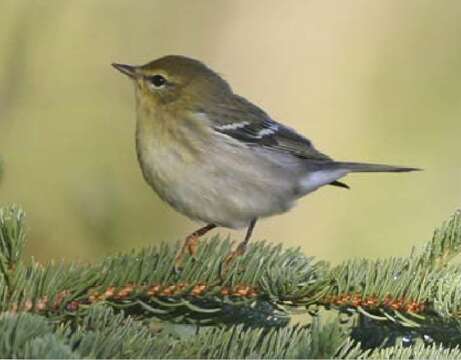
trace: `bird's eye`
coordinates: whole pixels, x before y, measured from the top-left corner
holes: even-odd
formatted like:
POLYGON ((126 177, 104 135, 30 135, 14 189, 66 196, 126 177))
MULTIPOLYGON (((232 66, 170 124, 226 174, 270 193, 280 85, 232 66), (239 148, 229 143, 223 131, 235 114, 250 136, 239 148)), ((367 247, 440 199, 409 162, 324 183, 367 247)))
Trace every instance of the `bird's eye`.
POLYGON ((151 77, 150 76, 149 80, 155 88, 160 88, 164 86, 166 82, 166 78, 160 75, 155 75, 151 77))

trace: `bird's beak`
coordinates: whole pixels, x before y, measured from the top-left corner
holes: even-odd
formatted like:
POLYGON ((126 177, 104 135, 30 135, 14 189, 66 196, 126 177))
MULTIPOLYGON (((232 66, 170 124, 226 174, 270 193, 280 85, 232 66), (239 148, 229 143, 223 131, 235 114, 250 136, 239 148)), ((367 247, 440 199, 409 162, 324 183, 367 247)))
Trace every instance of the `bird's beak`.
POLYGON ((134 66, 122 64, 112 63, 112 66, 122 73, 133 79, 136 77, 136 67, 134 66))

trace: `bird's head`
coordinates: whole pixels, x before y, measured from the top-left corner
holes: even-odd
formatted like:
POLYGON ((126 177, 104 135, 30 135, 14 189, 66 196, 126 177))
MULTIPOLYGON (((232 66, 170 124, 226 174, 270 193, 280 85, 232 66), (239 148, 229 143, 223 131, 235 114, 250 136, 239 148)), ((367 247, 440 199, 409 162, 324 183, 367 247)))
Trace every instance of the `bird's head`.
POLYGON ((174 55, 170 55, 150 62, 144 65, 138 66, 119 64, 112 64, 115 68, 133 80, 136 87, 136 93, 138 105, 142 104, 149 107, 153 110, 158 110, 162 107, 167 107, 170 109, 183 109, 199 111, 201 107, 206 107, 207 103, 218 101, 223 97, 232 95, 231 89, 225 80, 201 62, 190 58, 174 55))

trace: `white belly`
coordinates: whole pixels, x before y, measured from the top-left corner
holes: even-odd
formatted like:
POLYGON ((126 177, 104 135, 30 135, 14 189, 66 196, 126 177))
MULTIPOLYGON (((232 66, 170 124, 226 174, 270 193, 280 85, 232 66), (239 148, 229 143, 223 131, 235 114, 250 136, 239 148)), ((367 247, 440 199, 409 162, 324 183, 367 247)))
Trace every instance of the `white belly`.
POLYGON ((184 156, 184 147, 171 145, 167 148, 153 142, 138 141, 138 155, 145 178, 161 198, 177 210, 192 219, 225 227, 238 228, 247 226, 252 219, 264 217, 285 212, 292 206, 299 194, 298 178, 288 170, 283 169, 273 161, 252 150, 220 141, 215 144, 207 144, 207 150, 194 159, 184 156))

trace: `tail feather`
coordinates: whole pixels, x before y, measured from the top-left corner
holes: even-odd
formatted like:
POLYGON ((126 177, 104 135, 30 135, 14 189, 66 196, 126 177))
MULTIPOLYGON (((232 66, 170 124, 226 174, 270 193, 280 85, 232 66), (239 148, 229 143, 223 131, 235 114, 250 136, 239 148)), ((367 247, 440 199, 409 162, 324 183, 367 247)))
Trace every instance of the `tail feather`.
POLYGON ((359 163, 355 162, 336 162, 340 167, 348 170, 351 172, 403 172, 420 171, 423 169, 416 168, 396 166, 380 164, 359 163))
POLYGON ((342 182, 336 180, 336 181, 331 182, 329 185, 335 186, 347 189, 351 189, 350 188, 346 183, 342 182))

